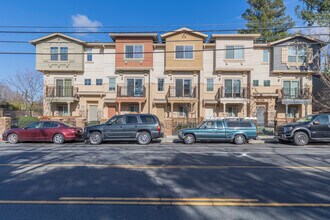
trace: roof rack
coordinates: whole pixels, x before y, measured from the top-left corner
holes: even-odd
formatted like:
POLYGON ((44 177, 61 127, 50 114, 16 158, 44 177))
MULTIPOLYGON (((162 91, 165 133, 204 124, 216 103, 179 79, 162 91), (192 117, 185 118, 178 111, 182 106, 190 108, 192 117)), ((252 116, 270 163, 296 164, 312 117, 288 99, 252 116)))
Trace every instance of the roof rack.
POLYGON ((257 118, 255 117, 206 117, 205 120, 257 120, 257 118))

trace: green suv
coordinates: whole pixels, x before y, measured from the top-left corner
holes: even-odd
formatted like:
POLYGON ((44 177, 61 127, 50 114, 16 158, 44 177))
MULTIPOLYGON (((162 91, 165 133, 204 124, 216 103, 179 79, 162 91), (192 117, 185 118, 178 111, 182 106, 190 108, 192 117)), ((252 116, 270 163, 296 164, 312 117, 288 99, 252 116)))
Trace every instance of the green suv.
POLYGON ((185 144, 192 144, 196 141, 226 141, 233 142, 236 144, 241 145, 245 143, 251 139, 257 139, 257 130, 255 125, 252 120, 236 119, 220 119, 218 120, 205 120, 202 124, 195 128, 192 128, 179 130, 178 135, 179 138, 184 141, 185 144))

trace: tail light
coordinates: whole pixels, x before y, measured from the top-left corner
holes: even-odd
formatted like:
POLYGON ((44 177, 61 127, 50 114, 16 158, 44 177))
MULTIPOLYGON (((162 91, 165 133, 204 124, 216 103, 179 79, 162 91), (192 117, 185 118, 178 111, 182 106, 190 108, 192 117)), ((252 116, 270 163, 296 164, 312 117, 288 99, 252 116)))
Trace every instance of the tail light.
POLYGON ((161 130, 161 126, 159 124, 157 127, 158 132, 162 131, 161 130))

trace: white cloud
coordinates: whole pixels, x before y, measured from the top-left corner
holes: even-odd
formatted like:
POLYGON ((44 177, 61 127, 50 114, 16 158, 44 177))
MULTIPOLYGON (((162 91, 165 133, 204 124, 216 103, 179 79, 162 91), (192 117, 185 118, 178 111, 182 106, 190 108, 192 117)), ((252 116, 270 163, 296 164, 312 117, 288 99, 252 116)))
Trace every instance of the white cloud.
POLYGON ((86 15, 77 14, 71 16, 72 22, 72 27, 75 27, 77 31, 90 31, 94 32, 98 31, 98 28, 102 26, 102 23, 98 21, 89 19, 86 15))

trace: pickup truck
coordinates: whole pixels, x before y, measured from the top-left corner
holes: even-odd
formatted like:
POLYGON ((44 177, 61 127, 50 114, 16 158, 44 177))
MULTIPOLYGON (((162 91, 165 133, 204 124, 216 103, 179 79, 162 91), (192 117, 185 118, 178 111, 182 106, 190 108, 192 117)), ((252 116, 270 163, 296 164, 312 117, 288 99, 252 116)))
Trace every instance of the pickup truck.
POLYGON ((232 142, 238 145, 242 145, 251 139, 257 139, 257 130, 255 124, 250 120, 240 120, 238 119, 234 120, 224 119, 219 120, 206 120, 200 125, 195 128, 191 128, 179 130, 178 135, 179 138, 184 141, 185 144, 192 144, 196 141, 227 141, 232 142))

